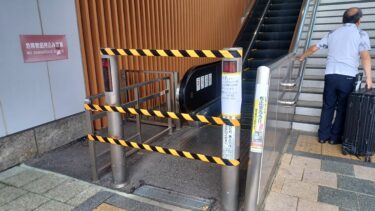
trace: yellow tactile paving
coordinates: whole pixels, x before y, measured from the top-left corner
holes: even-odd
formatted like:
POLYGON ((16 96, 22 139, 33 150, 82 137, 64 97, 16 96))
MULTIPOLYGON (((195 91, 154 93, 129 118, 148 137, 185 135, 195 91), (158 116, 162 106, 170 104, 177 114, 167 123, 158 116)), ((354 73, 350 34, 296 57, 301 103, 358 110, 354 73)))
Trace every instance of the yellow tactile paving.
POLYGON ((299 135, 295 149, 296 151, 300 151, 312 153, 317 154, 322 154, 322 144, 319 143, 317 137, 305 135, 299 135))
MULTIPOLYGON (((327 143, 325 144, 320 144, 318 141, 318 137, 309 135, 299 135, 294 149, 297 151, 310 153, 323 155, 348 159, 355 160, 364 160, 363 156, 359 158, 357 156, 351 155, 343 155, 342 152, 341 145, 331 145, 327 143)), ((372 158, 372 162, 375 163, 375 154, 372 158)))
POLYGON ((94 211, 127 211, 124 209, 122 209, 111 205, 106 203, 103 203, 93 210, 94 211))

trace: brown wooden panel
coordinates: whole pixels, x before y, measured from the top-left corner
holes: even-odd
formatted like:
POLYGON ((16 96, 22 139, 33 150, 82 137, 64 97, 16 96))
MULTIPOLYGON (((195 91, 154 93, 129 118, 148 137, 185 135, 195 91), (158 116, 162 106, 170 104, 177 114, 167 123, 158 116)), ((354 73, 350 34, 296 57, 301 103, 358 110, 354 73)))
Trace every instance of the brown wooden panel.
MULTIPOLYGON (((82 56, 87 95, 92 95, 103 91, 103 85, 101 73, 99 47, 132 48, 171 49, 218 49, 230 47, 239 31, 241 18, 248 10, 249 5, 253 4, 254 0, 239 0, 235 1, 221 0, 192 0, 186 1, 174 0, 76 0, 76 5, 80 35, 82 56)), ((181 77, 192 66, 215 61, 210 59, 176 58, 153 58, 123 57, 118 60, 120 69, 143 70, 157 70, 178 71, 181 77)), ((133 83, 139 80, 146 80, 151 78, 140 77, 133 74, 127 81, 133 83)), ((158 90, 157 86, 151 86, 141 92, 145 94, 158 90)))

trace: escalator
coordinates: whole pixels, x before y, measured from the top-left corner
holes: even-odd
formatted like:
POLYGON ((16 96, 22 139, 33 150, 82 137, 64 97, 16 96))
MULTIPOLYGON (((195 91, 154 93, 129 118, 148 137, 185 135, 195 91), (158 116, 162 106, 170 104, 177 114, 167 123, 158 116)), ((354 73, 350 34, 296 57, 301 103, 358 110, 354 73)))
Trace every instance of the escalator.
MULTIPOLYGON (((233 46, 243 48, 244 55, 243 60, 243 72, 241 118, 241 128, 251 128, 253 104, 255 89, 256 71, 257 67, 270 64, 288 53, 293 37, 300 12, 303 0, 258 0, 253 8, 233 46)), ((191 68, 185 75, 181 82, 180 88, 178 92, 180 108, 182 112, 187 112, 195 114, 200 114, 212 116, 220 116, 221 104, 220 98, 221 90, 221 62, 217 62, 206 65, 191 68), (213 81, 218 83, 206 90, 195 90, 196 79, 208 74, 212 74, 213 81)))
POLYGON ((259 2, 257 6, 262 9, 255 8, 254 12, 249 22, 245 27, 240 37, 236 42, 234 46, 240 46, 247 50, 243 63, 243 77, 241 119, 242 128, 251 128, 253 104, 255 90, 256 70, 259 66, 271 64, 279 58, 287 54, 294 34, 296 24, 298 19, 302 4, 302 0, 271 0, 268 6, 267 0, 259 2), (261 19, 264 9, 267 9, 262 20, 261 19), (255 37, 252 36, 257 28, 259 27, 255 37), (250 43, 252 39, 254 41, 250 43))

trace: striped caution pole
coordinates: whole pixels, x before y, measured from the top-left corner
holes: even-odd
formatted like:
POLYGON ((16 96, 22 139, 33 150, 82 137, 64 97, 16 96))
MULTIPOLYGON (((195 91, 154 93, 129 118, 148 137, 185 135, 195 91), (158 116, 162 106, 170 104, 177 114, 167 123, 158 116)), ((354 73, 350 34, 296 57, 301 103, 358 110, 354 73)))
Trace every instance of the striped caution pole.
POLYGON ((182 50, 148 49, 129 49, 107 48, 100 49, 101 55, 108 55, 112 56, 116 55, 121 56, 138 56, 161 57, 182 57, 203 58, 242 58, 242 49, 230 50, 182 50))
POLYGON ((230 119, 218 117, 214 117, 201 115, 192 115, 185 113, 166 112, 157 110, 144 109, 128 108, 120 106, 116 106, 104 105, 104 106, 93 104, 84 104, 85 110, 96 111, 101 111, 99 112, 105 111, 112 112, 127 113, 135 115, 155 116, 161 118, 183 119, 189 121, 197 121, 208 124, 219 125, 240 126, 240 121, 237 119, 230 119))
POLYGON ((90 134, 88 134, 88 137, 89 141, 96 141, 104 143, 109 143, 115 145, 119 145, 125 147, 139 149, 141 149, 152 152, 156 152, 162 154, 169 155, 177 157, 182 157, 193 160, 197 160, 209 163, 213 163, 218 165, 227 166, 237 166, 241 163, 240 162, 239 160, 234 160, 224 159, 219 157, 193 153, 185 151, 183 151, 172 149, 164 148, 159 146, 155 146, 133 142, 128 141, 119 139, 112 138, 99 136, 90 134))

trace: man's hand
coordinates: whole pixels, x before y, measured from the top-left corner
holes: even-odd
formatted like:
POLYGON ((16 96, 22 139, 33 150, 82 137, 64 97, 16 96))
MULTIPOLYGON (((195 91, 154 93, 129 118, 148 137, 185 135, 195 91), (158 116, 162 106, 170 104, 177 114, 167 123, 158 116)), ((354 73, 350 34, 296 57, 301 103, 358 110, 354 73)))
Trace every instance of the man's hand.
POLYGON ((373 85, 372 78, 367 78, 366 81, 367 89, 372 89, 373 87, 373 85))
POLYGON ((305 57, 302 55, 298 56, 297 57, 296 55, 295 60, 297 60, 301 62, 305 60, 305 57))
POLYGON ((320 49, 315 45, 314 45, 312 46, 305 52, 301 55, 296 57, 296 61, 297 60, 301 62, 303 61, 308 57, 313 54, 320 49))
POLYGON ((366 84, 368 88, 369 89, 373 88, 371 67, 372 65, 371 56, 369 52, 367 51, 363 51, 359 53, 362 61, 363 68, 366 75, 366 84))

